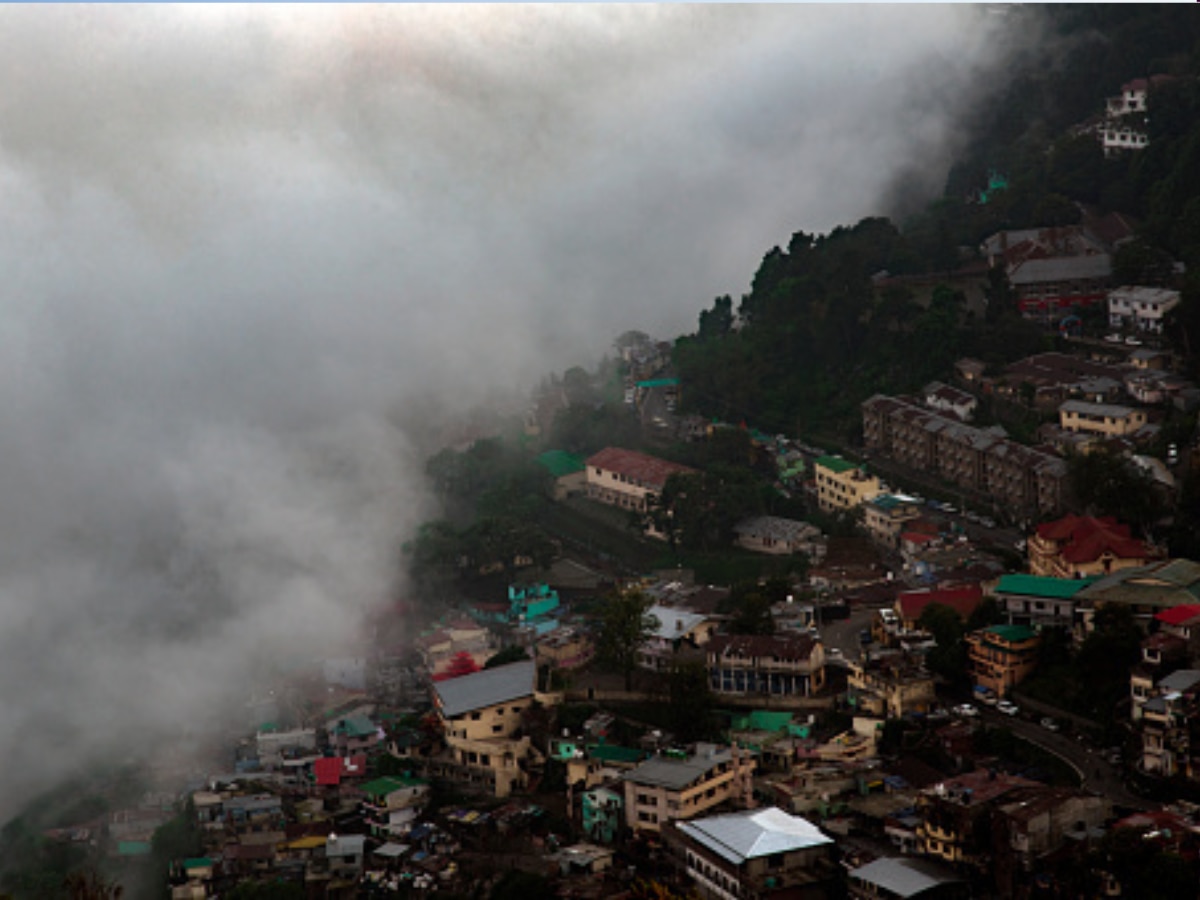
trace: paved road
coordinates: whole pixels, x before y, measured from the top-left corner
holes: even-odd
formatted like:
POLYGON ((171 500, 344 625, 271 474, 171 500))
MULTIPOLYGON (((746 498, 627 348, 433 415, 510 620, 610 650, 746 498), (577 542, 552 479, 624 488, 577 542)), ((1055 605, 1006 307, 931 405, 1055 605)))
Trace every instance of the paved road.
POLYGON ((1017 717, 1007 716, 985 706, 982 710, 983 720, 990 725, 1007 727, 1016 735, 1064 759, 1080 773, 1084 788, 1109 797, 1115 806, 1133 809, 1152 809, 1158 806, 1131 792, 1123 781, 1119 768, 1112 765, 1105 759, 1101 751, 1084 744, 1077 739, 1047 729, 1036 723, 1017 717))

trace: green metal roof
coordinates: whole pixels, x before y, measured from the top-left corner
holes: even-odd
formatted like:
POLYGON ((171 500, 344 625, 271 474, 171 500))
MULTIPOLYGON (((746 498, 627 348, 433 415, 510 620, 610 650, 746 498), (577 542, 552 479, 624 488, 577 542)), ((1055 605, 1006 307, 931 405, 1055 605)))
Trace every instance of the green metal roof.
POLYGON ((990 634, 992 634, 1010 643, 1019 643, 1030 639, 1036 636, 1037 632, 1033 629, 1027 626, 1017 625, 995 625, 984 629, 990 634))
POLYGON ((850 471, 861 468, 858 464, 840 457, 826 456, 817 458, 814 462, 814 466, 820 466, 835 472, 841 473, 850 471))
POLYGON ((582 471, 586 468, 584 461, 581 457, 562 450, 551 450, 543 453, 537 457, 537 462, 546 469, 556 478, 582 471))
POLYGON ((1025 574, 1006 574, 1001 577, 996 589, 996 593, 1007 594, 1016 594, 1056 599, 1069 599, 1085 587, 1092 583, 1093 579, 1066 579, 1025 574))
POLYGON ((630 748, 617 745, 598 744, 587 747, 587 752, 590 758, 601 761, 633 763, 638 762, 646 756, 643 752, 635 748, 630 748))
POLYGON ((361 789, 368 796, 384 795, 416 785, 425 784, 423 780, 414 777, 398 776, 385 776, 373 780, 363 785, 361 789))
POLYGON ((117 852, 119 856, 142 856, 149 855, 153 849, 149 842, 141 841, 122 841, 118 843, 117 852))
POLYGON ((637 387, 642 388, 651 388, 677 386, 679 385, 679 378, 661 378, 642 381, 637 382, 637 387))

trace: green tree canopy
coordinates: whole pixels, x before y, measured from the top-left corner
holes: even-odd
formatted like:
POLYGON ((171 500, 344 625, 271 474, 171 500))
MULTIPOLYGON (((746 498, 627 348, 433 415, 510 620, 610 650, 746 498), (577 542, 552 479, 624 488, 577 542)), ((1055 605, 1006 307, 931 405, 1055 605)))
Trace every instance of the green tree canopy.
POLYGON ((598 654, 602 661, 624 676, 626 690, 632 690, 632 678, 637 665, 638 650, 648 641, 659 625, 659 620, 648 612, 654 601, 641 591, 635 589, 609 593, 601 612, 601 625, 598 654))

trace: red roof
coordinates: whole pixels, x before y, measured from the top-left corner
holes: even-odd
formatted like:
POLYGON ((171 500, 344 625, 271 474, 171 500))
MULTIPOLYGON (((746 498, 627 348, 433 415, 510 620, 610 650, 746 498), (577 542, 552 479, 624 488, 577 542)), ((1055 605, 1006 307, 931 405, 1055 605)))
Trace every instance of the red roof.
POLYGON ((979 583, 945 588, 906 591, 898 594, 897 603, 902 618, 906 620, 917 620, 926 607, 935 603, 951 607, 965 621, 981 602, 983 593, 979 583))
POLYGON ((1200 604, 1182 604, 1161 611, 1155 615, 1155 619, 1168 625, 1181 625, 1200 615, 1200 604))
POLYGON ((1132 537, 1129 526, 1121 523, 1111 516, 1099 518, 1068 515, 1061 519, 1037 526, 1038 537, 1060 544, 1062 560, 1074 564, 1094 562, 1106 554, 1123 559, 1144 559, 1153 555, 1152 550, 1143 542, 1132 537))
POLYGON ((336 786, 340 784, 343 762, 342 757, 325 757, 314 760, 313 767, 317 785, 336 786))
POLYGON ((909 531, 901 533, 900 540, 916 544, 924 544, 935 540, 936 536, 931 534, 909 531))
POLYGON ((626 449, 609 447, 591 456, 585 464, 590 468, 597 468, 624 476, 632 482, 641 486, 659 490, 664 486, 668 477, 673 474, 694 474, 696 470, 682 465, 626 449))

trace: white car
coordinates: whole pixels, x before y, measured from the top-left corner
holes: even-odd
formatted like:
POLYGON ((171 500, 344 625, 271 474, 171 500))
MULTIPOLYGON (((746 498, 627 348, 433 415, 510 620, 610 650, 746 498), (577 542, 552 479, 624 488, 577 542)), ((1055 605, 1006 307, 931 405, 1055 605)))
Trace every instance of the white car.
POLYGON ((1138 346, 1142 345, 1142 341, 1138 337, 1134 336, 1130 336, 1125 339, 1125 344, 1129 346, 1138 346))
POLYGON ((1122 339, 1120 334, 1112 333, 1105 336, 1104 340, 1111 343, 1120 343, 1122 339))
POLYGON ((1040 721, 1041 726, 1052 732, 1056 732, 1060 730, 1060 725, 1053 717, 1043 717, 1040 721))
POLYGON ((969 703, 964 703, 953 707, 952 712, 956 715, 962 717, 978 717, 980 714, 978 708, 969 703))
POLYGON ((1009 716, 1016 716, 1019 712, 1019 707, 1015 704, 1006 700, 1000 700, 996 705, 997 711, 1009 716))

